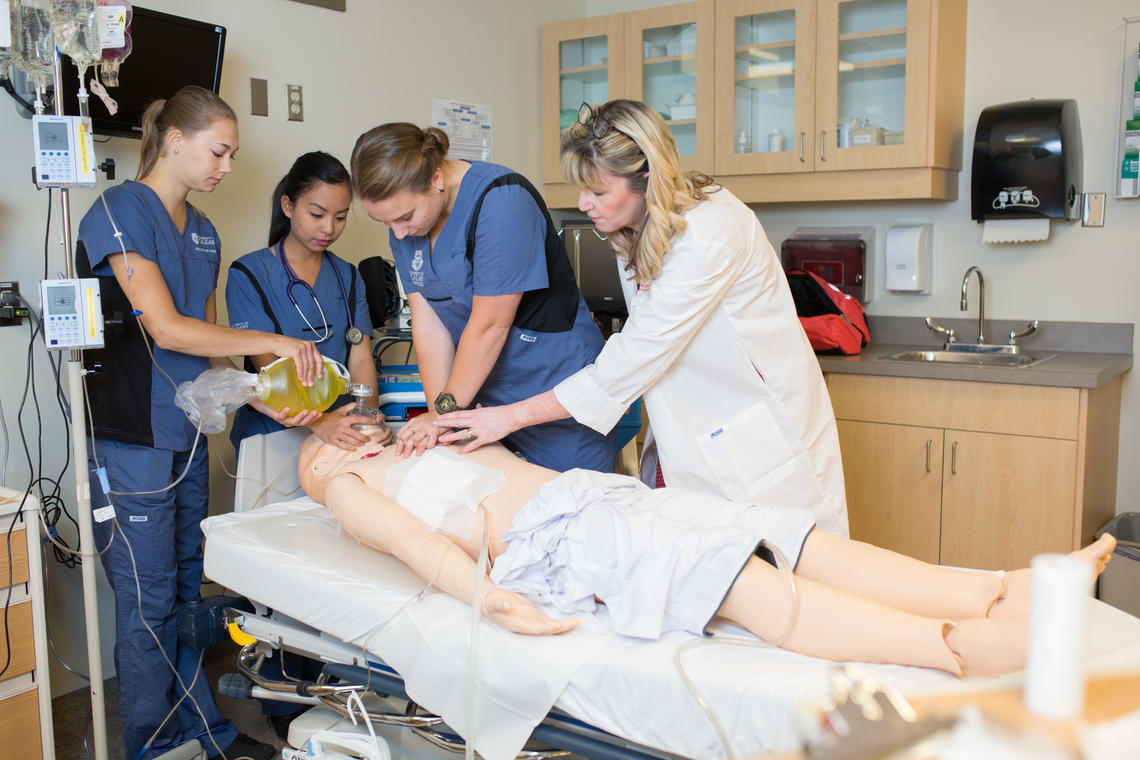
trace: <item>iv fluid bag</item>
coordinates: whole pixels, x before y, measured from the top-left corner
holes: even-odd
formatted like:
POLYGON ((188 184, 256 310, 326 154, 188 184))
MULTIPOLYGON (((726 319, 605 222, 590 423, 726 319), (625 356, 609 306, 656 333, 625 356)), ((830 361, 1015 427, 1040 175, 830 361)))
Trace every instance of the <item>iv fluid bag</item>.
POLYGON ((62 54, 68 55, 73 61, 80 73, 80 86, 84 85, 83 79, 87 68, 98 62, 102 57, 96 0, 51 0, 52 21, 55 29, 56 44, 62 54))
POLYGON ((234 368, 205 370, 194 380, 180 383, 175 395, 175 403, 195 426, 201 425, 201 432, 211 434, 224 430, 227 416, 239 407, 255 397, 261 398, 270 408, 280 411, 288 406, 290 417, 306 410, 324 411, 349 389, 348 371, 338 362, 325 358, 323 377, 314 379, 314 384, 308 387, 302 386, 297 378, 296 367, 293 358, 282 358, 266 366, 257 374, 247 373, 234 368))
POLYGON ((0 11, 6 5, 8 9, 8 19, 0 18, 0 77, 7 78, 7 68, 16 55, 16 44, 19 34, 17 7, 14 3, 0 3, 0 11), (7 35, 2 25, 8 23, 7 35))
POLYGON ((15 47, 16 51, 15 65, 32 80, 36 88, 37 98, 42 101, 44 95, 53 76, 54 56, 55 46, 51 23, 48 0, 16 0, 19 29, 15 47))
POLYGON ((102 54, 99 66, 99 76, 104 86, 111 87, 119 87, 119 66, 132 52, 131 25, 134 10, 129 0, 95 0, 98 8, 102 54))

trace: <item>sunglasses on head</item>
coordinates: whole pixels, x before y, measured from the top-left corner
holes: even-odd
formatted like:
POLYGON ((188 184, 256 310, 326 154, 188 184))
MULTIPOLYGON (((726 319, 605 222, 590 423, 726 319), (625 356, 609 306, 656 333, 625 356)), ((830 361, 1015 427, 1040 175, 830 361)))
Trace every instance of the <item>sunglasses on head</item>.
POLYGON ((610 122, 600 114, 601 108, 596 112, 587 102, 583 102, 578 111, 577 122, 588 128, 594 139, 600 139, 605 136, 614 128, 610 122))

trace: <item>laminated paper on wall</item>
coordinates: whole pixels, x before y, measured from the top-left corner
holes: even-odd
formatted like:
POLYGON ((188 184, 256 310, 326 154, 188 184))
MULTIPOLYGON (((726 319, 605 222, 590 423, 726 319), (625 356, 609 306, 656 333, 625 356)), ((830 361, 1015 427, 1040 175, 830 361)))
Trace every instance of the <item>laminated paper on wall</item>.
POLYGON ((1050 220, 1045 217, 1035 219, 986 219, 983 224, 983 242, 992 244, 1001 243, 1014 243, 1038 241, 1046 240, 1049 236, 1050 226, 1050 220))

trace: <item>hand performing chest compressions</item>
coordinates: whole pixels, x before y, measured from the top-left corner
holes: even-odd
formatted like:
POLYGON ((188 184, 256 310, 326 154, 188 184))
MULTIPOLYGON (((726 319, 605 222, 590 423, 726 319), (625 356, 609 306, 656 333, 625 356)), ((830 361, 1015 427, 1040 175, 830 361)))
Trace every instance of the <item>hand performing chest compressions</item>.
MULTIPOLYGON (((933 667, 961 676, 995 675, 1024 667, 1031 572, 973 573, 936 566, 818 530, 808 510, 736 502, 672 488, 650 489, 631 477, 580 470, 561 473, 526 462, 494 443, 466 455, 442 446, 406 460, 378 441, 347 453, 310 436, 302 448, 299 463, 300 481, 307 495, 327 505, 342 526, 368 546, 397 557, 426 581, 465 602, 476 598, 475 559, 486 536, 492 566, 479 591, 484 614, 508 630, 528 634, 558 634, 575 627, 574 614, 590 613, 598 602, 607 605, 615 632, 652 639, 674 629, 700 634, 712 619, 722 617, 790 650, 822 658, 933 667), (795 567, 795 598, 782 572, 752 554, 763 540, 795 567), (531 600, 550 606, 562 619, 551 618, 531 600)), ((1116 543, 1108 534, 1075 554, 1102 571, 1116 543)))

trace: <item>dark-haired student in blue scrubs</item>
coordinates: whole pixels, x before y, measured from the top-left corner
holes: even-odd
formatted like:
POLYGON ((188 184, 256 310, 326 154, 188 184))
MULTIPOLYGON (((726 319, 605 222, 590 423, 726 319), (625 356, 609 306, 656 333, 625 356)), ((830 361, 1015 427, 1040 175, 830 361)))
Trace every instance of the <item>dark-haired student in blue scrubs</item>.
MULTIPOLYGON (((367 384, 372 390, 370 407, 376 408, 377 376, 371 354, 373 331, 363 282, 356 267, 329 251, 344 229, 352 198, 350 177, 342 163, 330 154, 314 150, 299 157, 273 191, 268 246, 240 257, 230 266, 226 288, 226 304, 231 327, 274 332, 315 342, 322 355, 346 365, 353 384, 367 384)), ((325 442, 349 450, 370 441, 367 435, 351 426, 372 420, 347 415, 354 399, 347 394, 336 401, 327 413, 276 411, 262 405, 246 405, 236 411, 230 435, 235 447, 248 435, 273 432, 287 426, 306 425, 325 442)), ((272 354, 246 356, 246 370, 255 372, 276 359, 272 354)))
POLYGON ((95 542, 115 596, 115 663, 120 684, 125 756, 131 760, 153 758, 197 738, 207 755, 269 759, 276 750, 240 733, 219 713, 201 664, 201 654, 178 641, 177 609, 199 596, 203 563, 201 522, 208 510, 208 461, 206 440, 174 404, 175 387, 211 367, 232 367, 230 355, 267 353, 295 359, 300 381, 310 384, 321 358, 311 342, 263 332, 235 330, 215 324, 215 294, 220 262, 219 235, 207 217, 187 202, 189 191, 212 192, 229 171, 239 143, 234 111, 215 94, 200 87, 186 87, 167 100, 156 101, 144 112, 138 181, 127 181, 105 191, 80 221, 75 262, 80 276, 99 278, 107 326, 104 349, 83 352, 86 367, 102 366, 85 379, 93 421, 89 466, 103 471, 111 494, 97 488, 102 478, 92 477, 92 506, 114 505, 114 518, 95 523, 95 542))
MULTIPOLYGON (((425 392, 432 409, 403 426, 397 436, 397 451, 406 454, 435 446, 443 429, 432 424, 439 413, 480 404, 507 404, 547 390, 594 360, 604 342, 576 285, 566 252, 540 195, 523 176, 496 164, 447 158, 449 142, 445 133, 434 127, 423 129, 408 123, 392 123, 372 129, 359 137, 351 157, 354 185, 368 216, 389 226, 391 248, 411 309, 413 341, 425 392)), ((569 419, 519 430, 504 442, 531 462, 560 471, 576 468, 612 472, 617 434, 602 435, 569 419)))

